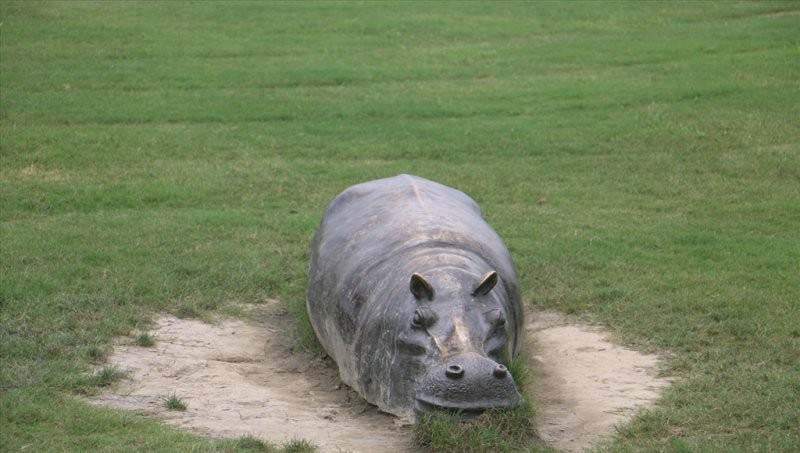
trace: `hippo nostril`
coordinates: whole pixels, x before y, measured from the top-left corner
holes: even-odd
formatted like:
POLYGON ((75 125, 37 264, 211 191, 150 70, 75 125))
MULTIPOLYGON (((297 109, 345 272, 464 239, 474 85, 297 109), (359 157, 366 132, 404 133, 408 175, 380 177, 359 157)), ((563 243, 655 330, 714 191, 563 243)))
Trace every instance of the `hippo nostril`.
POLYGON ((449 378, 454 379, 460 378, 464 375, 464 370, 461 366, 456 364, 452 364, 447 367, 445 373, 449 378))
POLYGON ((501 364, 498 364, 495 368, 493 372, 494 376, 497 378, 505 378, 508 372, 507 367, 501 364))

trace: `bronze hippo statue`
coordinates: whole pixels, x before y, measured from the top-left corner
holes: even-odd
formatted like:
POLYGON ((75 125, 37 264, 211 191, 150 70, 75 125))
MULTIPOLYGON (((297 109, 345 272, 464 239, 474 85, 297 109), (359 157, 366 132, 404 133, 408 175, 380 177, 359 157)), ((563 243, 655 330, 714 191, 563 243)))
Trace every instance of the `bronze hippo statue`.
POLYGON ((517 353, 524 319, 515 269, 509 252, 496 232, 485 222, 477 203, 461 191, 415 176, 401 175, 354 185, 337 196, 328 207, 313 240, 309 268, 307 307, 312 325, 323 347, 337 364, 342 381, 384 411, 404 417, 440 409, 470 415, 492 408, 513 407, 522 401, 506 365, 517 353))

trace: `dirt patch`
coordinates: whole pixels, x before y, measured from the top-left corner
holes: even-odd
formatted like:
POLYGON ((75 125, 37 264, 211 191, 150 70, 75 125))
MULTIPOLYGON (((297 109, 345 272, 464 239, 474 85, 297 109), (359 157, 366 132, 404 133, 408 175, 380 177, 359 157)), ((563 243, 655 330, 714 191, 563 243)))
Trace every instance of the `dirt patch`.
POLYGON ((153 348, 136 347, 132 339, 119 339, 109 363, 129 372, 128 378, 118 387, 94 400, 100 405, 141 411, 156 416, 169 424, 216 437, 235 437, 249 435, 280 444, 293 439, 306 439, 318 445, 321 451, 402 451, 410 448, 410 428, 393 416, 382 413, 362 400, 356 393, 340 383, 336 369, 330 360, 291 351, 291 340, 283 331, 289 317, 275 303, 256 313, 258 321, 225 319, 213 324, 167 316, 160 318, 151 332, 157 342, 153 348), (174 393, 188 404, 183 412, 166 410, 165 398, 174 393))
MULTIPOLYGON (((150 333, 156 338, 155 347, 137 347, 131 338, 118 339, 109 362, 128 372, 128 378, 116 388, 92 400, 93 404, 138 411, 155 416, 172 425, 216 437, 236 437, 248 435, 279 443, 296 438, 306 439, 318 445, 321 451, 412 451, 410 422, 380 412, 340 382, 334 365, 330 360, 292 351, 290 337, 283 332, 289 318, 278 303, 270 303, 254 312, 255 320, 222 319, 212 324, 166 316, 159 319, 150 333), (186 411, 170 411, 165 406, 165 399, 174 393, 188 404, 186 411)), ((608 342, 597 328, 581 325, 569 325, 560 316, 544 313, 529 313, 527 331, 534 344, 529 348, 532 368, 539 370, 532 393, 538 398, 538 428, 544 440, 557 448, 575 451, 588 447, 612 432, 615 424, 623 422, 638 408, 652 403, 667 382, 653 378, 657 357, 642 355, 608 342)))
POLYGON ((643 354, 610 342, 606 333, 599 327, 569 322, 563 315, 549 312, 527 313, 526 335, 530 342, 527 349, 528 361, 534 375, 529 392, 537 401, 537 432, 547 444, 564 451, 582 451, 593 446, 614 433, 614 427, 628 421, 641 409, 652 406, 670 380, 656 376, 659 363, 659 356, 643 354))

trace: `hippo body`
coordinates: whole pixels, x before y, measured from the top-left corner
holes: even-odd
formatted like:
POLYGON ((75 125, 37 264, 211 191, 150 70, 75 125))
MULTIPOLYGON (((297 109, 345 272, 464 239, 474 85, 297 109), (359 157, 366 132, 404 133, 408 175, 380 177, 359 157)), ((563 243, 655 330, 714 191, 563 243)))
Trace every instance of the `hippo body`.
POLYGON ((401 175, 352 186, 337 196, 328 207, 313 240, 309 268, 307 306, 310 320, 323 347, 338 365, 341 380, 385 412, 405 417, 441 408, 465 414, 478 413, 489 408, 514 406, 522 400, 504 364, 517 354, 523 319, 516 273, 509 252, 495 231, 485 222, 477 203, 461 191, 415 176, 401 175))

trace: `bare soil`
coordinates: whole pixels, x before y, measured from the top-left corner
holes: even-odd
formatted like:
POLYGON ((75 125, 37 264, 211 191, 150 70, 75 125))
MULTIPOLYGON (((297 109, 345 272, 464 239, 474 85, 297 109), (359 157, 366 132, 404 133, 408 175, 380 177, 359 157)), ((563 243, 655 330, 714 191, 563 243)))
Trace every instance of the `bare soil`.
MULTIPOLYGON (((156 339, 155 347, 136 347, 132 338, 120 338, 108 362, 128 372, 125 382, 91 400, 93 404, 138 411, 158 418, 171 425, 216 437, 235 437, 250 435, 279 444, 297 437, 316 443, 322 452, 355 451, 383 452, 412 451, 410 422, 380 412, 339 381, 335 365, 328 359, 294 351, 285 327, 290 321, 278 302, 273 302, 254 311, 252 320, 221 319, 212 324, 167 316, 158 319, 151 333, 156 339), (164 401, 174 393, 188 405, 185 411, 168 411, 164 401)), ((529 362, 536 373, 530 393, 536 396, 538 416, 537 425, 541 437, 552 446, 569 451, 578 451, 592 446, 613 432, 614 426, 632 417, 638 409, 652 405, 668 380, 655 378, 658 357, 639 353, 608 342, 600 328, 567 323, 563 317, 552 313, 529 313, 526 329, 529 339, 529 362)))
POLYGON ((536 424, 538 434, 545 443, 564 451, 581 451, 593 447, 614 433, 615 427, 629 421, 639 410, 653 406, 662 391, 671 383, 669 379, 657 376, 660 357, 641 353, 611 342, 601 327, 571 322, 562 315, 550 312, 527 313, 528 363, 534 375, 528 391, 536 400, 537 417, 536 424))

